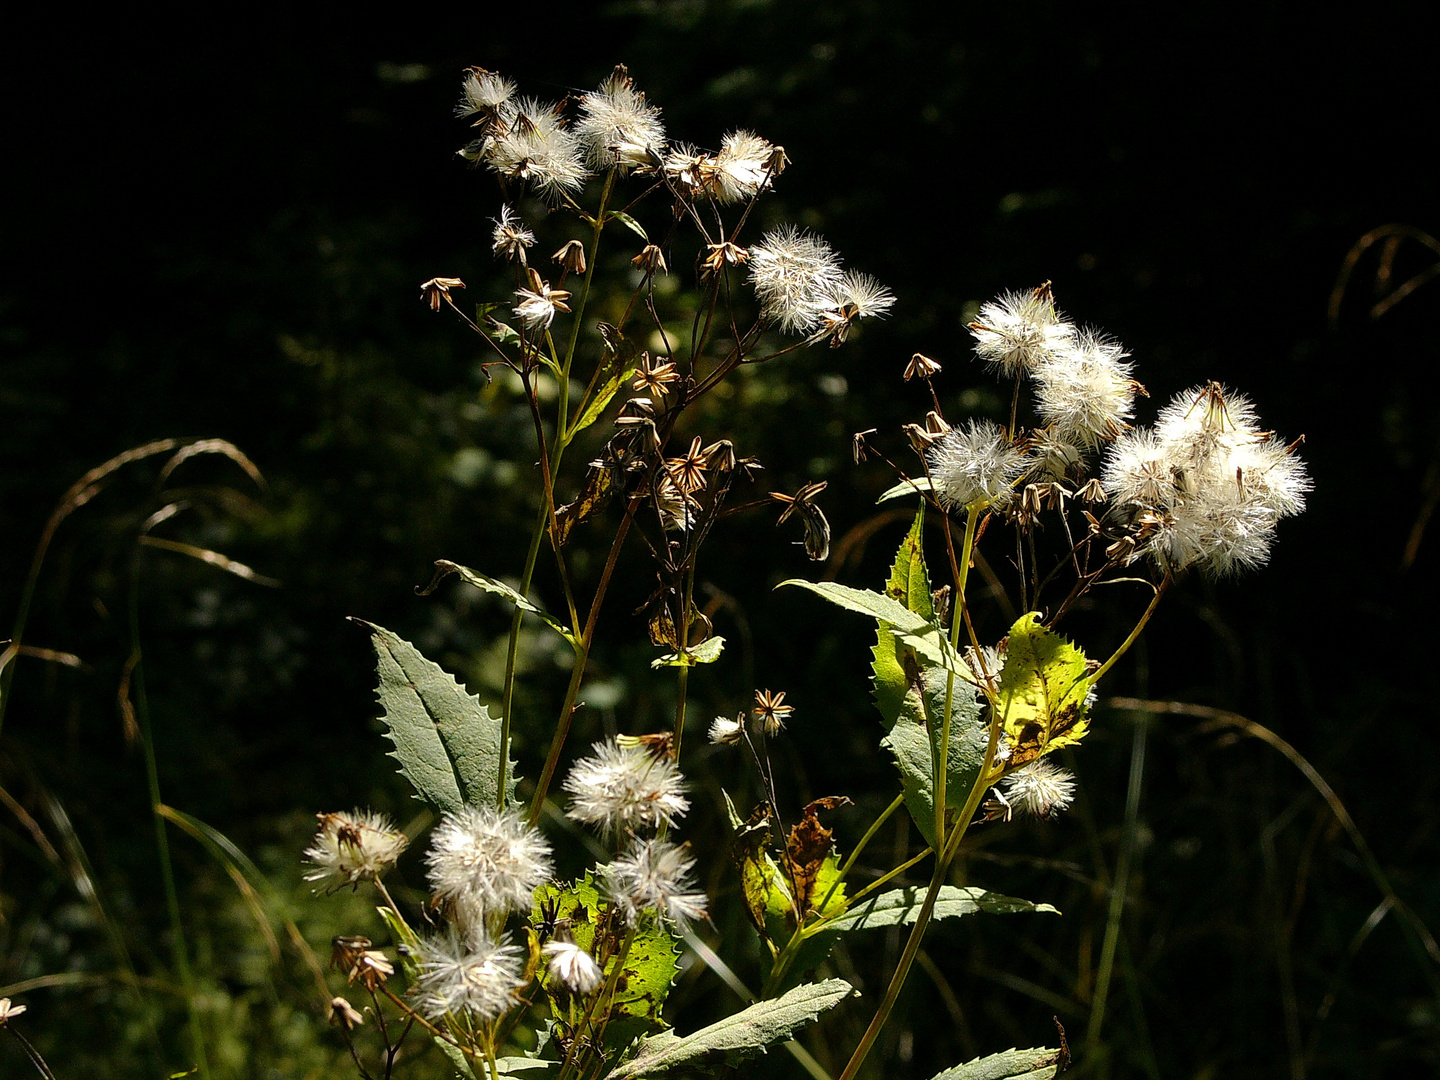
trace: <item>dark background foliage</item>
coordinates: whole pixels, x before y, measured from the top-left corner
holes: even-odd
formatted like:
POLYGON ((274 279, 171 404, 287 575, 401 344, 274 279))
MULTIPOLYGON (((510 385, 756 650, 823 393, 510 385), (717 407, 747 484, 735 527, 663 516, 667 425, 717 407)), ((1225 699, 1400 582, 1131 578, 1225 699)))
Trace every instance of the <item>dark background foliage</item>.
MULTIPOLYGON (((411 813, 376 731, 368 649, 347 614, 392 626, 482 690, 493 685, 506 612, 454 587, 415 597, 437 557, 516 574, 532 497, 525 417, 479 374, 473 342, 416 300, 419 281, 455 273, 484 300, 494 185, 452 157, 465 132, 449 114, 466 64, 497 68, 543 97, 592 86, 621 60, 665 113, 671 135, 707 145, 743 126, 784 145, 793 161, 762 215, 812 226, 901 297, 892 316, 840 350, 815 349, 717 399, 696 428, 766 462, 765 491, 824 477, 837 555, 819 569, 763 516, 718 531, 700 567, 731 653, 694 682, 696 722, 740 708, 756 687, 786 688, 798 710, 783 753, 793 808, 816 794, 872 792, 836 826, 852 844, 891 784, 866 690, 869 628, 771 586, 799 574, 877 585, 904 524, 874 522, 887 470, 850 462, 850 432, 876 427, 898 455, 898 428, 928 404, 899 374, 917 349, 946 364, 938 385, 951 416, 1001 407, 997 390, 969 360, 964 324, 979 301, 1050 278, 1065 310, 1122 338, 1157 403, 1209 377, 1242 388, 1287 439, 1302 434, 1316 489, 1305 516, 1284 524, 1271 566, 1232 583, 1182 582, 1106 692, 1234 710, 1284 737, 1330 781, 1404 902, 1432 922, 1439 904, 1432 684, 1435 539, 1423 530, 1440 488, 1432 284, 1373 319, 1370 304, 1435 260, 1413 240, 1398 247, 1389 284, 1373 295, 1380 249, 1363 256, 1332 322, 1326 309, 1347 251, 1368 231, 1391 222, 1435 232, 1433 60, 1411 10, 1391 2, 1346 11, 1343 24, 1275 4, 920 6, 852 0, 841 3, 629 3, 532 13, 393 10, 370 22, 317 14, 31 25, 10 37, 0 98, 7 155, 0 317, 0 618, 10 619, 45 517, 80 473, 130 446, 171 434, 222 437, 245 450, 267 477, 260 491, 220 458, 185 465, 194 503, 163 535, 219 549, 283 583, 263 589, 163 552, 145 553, 137 604, 165 799, 227 832, 299 899, 297 859, 312 812, 360 803, 411 813)), ((1089 1067, 1119 1075, 1414 1075, 1440 1067, 1436 965, 1411 945, 1327 803, 1294 767, 1261 742, 1215 731, 1194 715, 1148 719, 1139 820, 1122 827, 1137 715, 1104 708, 1074 764, 1083 787, 1076 813, 1047 826, 982 830, 964 867, 969 880, 1060 907, 1065 917, 936 927, 874 1074, 926 1076, 969 1055, 1053 1041, 1052 1015, 1082 1044, 1118 849, 1131 845, 1132 878, 1105 1026, 1089 1067)), ((164 970, 163 917, 140 760, 118 722, 134 532, 158 477, 141 464, 65 522, 42 575, 26 639, 82 658, 76 671, 22 659, 0 744, 0 783, 49 829, 62 806, 144 974, 164 970)), ((264 973, 216 866, 177 840, 178 870, 229 1029, 247 1031, 235 1074, 326 1069, 302 981, 264 973)), ((0 982, 114 970, 67 874, 40 856, 16 815, 0 827, 0 982)), ((653 583, 637 548, 623 567, 578 739, 663 725, 674 686, 649 668, 637 607, 653 583)), ((61 1076, 147 1057, 132 998, 101 979, 29 993, 31 1030, 61 1076)), ((827 1041, 848 1049, 879 996, 894 941, 861 945, 836 960, 867 996, 829 1021, 827 1041)), ((672 1018, 685 1029, 732 1007, 702 967, 681 979, 672 1018)), ((1066 629, 1101 656, 1144 602, 1115 592, 1120 612, 1081 611, 1066 629)), ((537 719, 559 698, 561 668, 537 645, 521 702, 537 719)), ((744 790, 737 768, 707 759, 696 836, 718 815, 718 785, 744 790)), ((518 732, 522 771, 534 776, 548 734, 538 719, 518 732)), ((702 848, 713 893, 732 889, 722 842, 702 848)), ((726 947, 757 975, 744 924, 720 921, 726 947)), ((169 1066, 185 1064, 168 1005, 155 1005, 169 1066)))

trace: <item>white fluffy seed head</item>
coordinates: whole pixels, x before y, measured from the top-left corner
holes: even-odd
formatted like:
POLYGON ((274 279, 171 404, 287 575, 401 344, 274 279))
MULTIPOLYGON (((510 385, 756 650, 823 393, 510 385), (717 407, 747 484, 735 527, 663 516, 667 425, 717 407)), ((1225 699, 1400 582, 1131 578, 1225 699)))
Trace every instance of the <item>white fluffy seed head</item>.
POLYGON ((1057 312, 1048 286, 1033 291, 1006 293, 982 306, 977 319, 970 327, 977 357, 1008 379, 1032 371, 1055 356, 1057 351, 1073 342, 1077 329, 1057 312))
POLYGON ((980 419, 952 429, 927 451, 926 460, 936 496, 946 509, 1008 504, 1012 496, 1012 486, 1029 465, 1026 452, 1007 441, 1000 426, 980 419))
POLYGON ((1057 350, 1051 359, 1033 367, 1037 412, 1057 439, 1092 450, 1117 438, 1128 426, 1127 421, 1133 417, 1137 384, 1131 376, 1132 365, 1124 361, 1126 354, 1120 345, 1094 332, 1083 331, 1074 335, 1073 340, 1057 350))
POLYGON ((667 756, 656 756, 643 747, 622 747, 611 741, 594 744, 593 755, 576 762, 563 785, 573 801, 568 815, 573 819, 597 828, 603 835, 649 831, 674 824, 690 807, 684 794, 685 782, 673 760, 667 756))
POLYGON ((516 87, 513 82, 495 73, 471 68, 466 72, 462 87, 462 97, 456 108, 456 115, 463 118, 478 114, 483 117, 491 115, 515 94, 516 87))
POLYGON ((751 199, 769 186, 779 170, 774 167, 778 149, 766 139, 747 131, 740 130, 728 134, 723 138, 720 152, 712 158, 707 158, 701 166, 701 185, 719 204, 727 204, 751 199))
POLYGON ((346 886, 358 887, 360 881, 377 879, 392 867, 408 844, 408 840, 385 816, 358 809, 349 813, 322 813, 317 816, 321 826, 304 856, 314 867, 305 874, 306 881, 324 881, 324 889, 329 892, 346 886))
POLYGON ((603 978, 603 972, 591 955, 572 942, 553 941, 546 944, 542 951, 548 959, 549 976, 560 981, 573 993, 589 994, 599 987, 603 978))
POLYGON ((522 976, 522 951, 515 947, 498 943, 487 937, 461 934, 452 929, 445 934, 425 939, 414 951, 420 975, 411 990, 418 1011, 432 1021, 439 1021, 448 1014, 469 1013, 482 1020, 492 1020, 504 1014, 516 1003, 515 993, 526 984, 522 976))
POLYGON ((716 717, 709 728, 709 740, 712 744, 723 745, 736 745, 742 741, 744 736, 744 723, 740 720, 723 717, 716 717))
POLYGON ((1011 773, 1002 782, 1007 800, 1012 810, 1043 820, 1055 816, 1067 808, 1074 799, 1075 781, 1073 774, 1044 758, 1040 758, 1011 773))
POLYGON ((665 131, 660 119, 660 109, 648 103, 643 93, 635 89, 632 81, 622 67, 611 74, 596 91, 582 95, 580 103, 581 116, 575 127, 575 133, 586 152, 587 166, 597 172, 616 168, 625 171, 635 168, 652 168, 662 162, 665 149, 665 131))
POLYGON ((600 868, 601 884, 606 897, 627 923, 632 925, 642 912, 649 911, 682 925, 705 917, 707 902, 705 894, 695 889, 691 875, 694 863, 686 848, 661 840, 636 841, 628 853, 600 868))
POLYGON ((788 225, 768 233, 750 249, 748 266, 751 280, 760 303, 762 319, 786 332, 811 333, 823 325, 825 312, 832 306, 828 299, 840 290, 844 277, 839 258, 822 238, 788 225))
POLYGON ((1181 394, 1162 410, 1154 431, 1133 431, 1116 440, 1106 457, 1102 482, 1115 501, 1112 517, 1141 523, 1130 531, 1138 541, 1129 561, 1148 555, 1161 569, 1177 573, 1193 566, 1219 578, 1261 565, 1268 559, 1278 520, 1301 511, 1311 483, 1302 461, 1281 441, 1262 431, 1250 401, 1212 383, 1181 394))
POLYGON ((510 99, 500 106, 493 134, 464 154, 479 160, 503 177, 526 183, 542 197, 553 203, 580 189, 589 175, 583 163, 583 149, 577 136, 567 128, 555 105, 531 99, 510 99))
POLYGON ((535 888, 552 875, 550 847, 537 831, 524 822, 516 811, 500 813, 492 808, 467 806, 458 811, 445 813, 434 833, 427 859, 430 883, 437 898, 481 913, 522 911, 531 908, 535 888))

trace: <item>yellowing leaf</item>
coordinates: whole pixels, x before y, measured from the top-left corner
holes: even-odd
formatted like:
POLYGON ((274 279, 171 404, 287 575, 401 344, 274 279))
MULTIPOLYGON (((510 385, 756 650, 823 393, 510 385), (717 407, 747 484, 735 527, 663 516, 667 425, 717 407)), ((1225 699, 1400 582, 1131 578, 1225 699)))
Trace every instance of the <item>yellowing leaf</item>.
POLYGON ((999 707, 1004 723, 1004 732, 1012 747, 1012 763, 1023 764, 1061 746, 1078 742, 1088 730, 1086 702, 1091 686, 1084 653, 1062 637, 1040 624, 1038 612, 1023 615, 1011 628, 1004 666, 1000 676, 999 707))

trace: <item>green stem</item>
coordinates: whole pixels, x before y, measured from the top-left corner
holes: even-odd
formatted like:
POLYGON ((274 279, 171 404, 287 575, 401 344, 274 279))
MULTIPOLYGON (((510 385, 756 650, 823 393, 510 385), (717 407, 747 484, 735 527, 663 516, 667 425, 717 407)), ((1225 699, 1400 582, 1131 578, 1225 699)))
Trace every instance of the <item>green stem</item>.
POLYGON ((209 1072, 203 1028, 198 1007, 199 995, 189 963, 186 940, 164 818, 161 813, 162 799, 142 663, 139 628, 139 578, 142 547, 137 543, 131 573, 129 604, 129 627, 131 642, 131 687, 135 717, 140 736, 160 870, 171 929, 172 957, 179 980, 185 991, 190 1039, 199 1075, 208 1079, 209 1072))
POLYGON ((904 804, 904 793, 896 796, 889 806, 875 819, 842 865, 836 878, 818 906, 816 910, 824 913, 834 893, 844 881, 856 860, 885 821, 904 804))
MULTIPOLYGON (((947 672, 944 714, 941 720, 940 751, 935 763, 935 825, 936 849, 943 849, 945 844, 945 825, 947 801, 947 787, 955 673, 953 669, 947 672)), ((975 538, 977 512, 974 505, 967 507, 966 527, 958 569, 957 594, 951 619, 950 642, 952 649, 958 650, 959 634, 963 618, 957 617, 964 606, 969 566, 975 538)))
POLYGON ((1149 605, 1129 635, 1116 650, 1096 671, 1090 678, 1091 685, 1098 683, 1100 679, 1125 653, 1134 643, 1156 610, 1161 599, 1172 580, 1172 575, 1167 571, 1149 605))

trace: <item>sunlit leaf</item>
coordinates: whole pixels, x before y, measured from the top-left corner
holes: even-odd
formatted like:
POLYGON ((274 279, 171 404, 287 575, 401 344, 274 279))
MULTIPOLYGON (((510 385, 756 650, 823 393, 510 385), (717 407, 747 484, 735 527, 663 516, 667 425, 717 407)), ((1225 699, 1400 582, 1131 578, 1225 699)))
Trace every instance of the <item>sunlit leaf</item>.
POLYGON ((622 211, 613 211, 608 215, 609 218, 620 222, 637 234, 641 239, 648 243, 649 239, 644 229, 637 220, 630 215, 622 211))
POLYGON ((723 651, 725 639, 717 635, 708 638, 690 650, 682 652, 668 653, 651 662, 651 668, 692 666, 696 664, 706 664, 716 662, 723 651))
POLYGON ((905 480, 888 489, 878 497, 877 503, 881 503, 892 499, 934 490, 930 477, 918 477, 905 480))
POLYGON ((469 584, 482 590, 502 597, 521 610, 534 615, 562 636, 574 647, 578 648, 578 643, 573 633, 512 587, 498 580, 479 573, 469 568, 446 560, 436 560, 436 572, 429 585, 416 591, 421 595, 427 595, 434 591, 440 581, 450 574, 456 574, 469 584))
POLYGON ((1012 751, 1011 761, 1018 765, 1059 747, 1078 742, 1088 730, 1086 701, 1091 685, 1084 654, 1066 639, 1041 625, 1038 612, 1023 615, 1011 628, 999 685, 999 710, 1012 751))
MULTIPOLYGON (((389 754, 400 762, 400 772, 411 784, 420 799, 441 811, 456 811, 467 802, 478 805, 495 804, 501 769, 499 742, 500 720, 489 715, 488 709, 439 666, 424 657, 412 644, 383 628, 358 619, 352 619, 370 631, 377 658, 378 680, 377 694, 389 738, 396 748, 389 754)), ((513 763, 506 763, 507 802, 514 797, 513 763)))
POLYGON ((966 1064, 953 1067, 936 1075, 932 1080, 1051 1080, 1058 1075, 1067 1057, 1063 1050, 1036 1048, 1024 1050, 1014 1049, 974 1060, 966 1064))
MULTIPOLYGON (((916 921, 927 890, 919 886, 909 886, 899 889, 888 891, 854 906, 839 918, 825 925, 825 931, 846 932, 862 929, 912 924, 916 921)), ((976 914, 1059 913, 1053 906, 994 893, 975 887, 942 886, 932 912, 932 919, 963 917, 976 914)))
POLYGON ((700 1067, 716 1064, 733 1065, 777 1042, 782 1041, 851 994, 852 986, 843 980, 833 979, 797 987, 777 998, 764 1000, 688 1036, 681 1037, 669 1032, 643 1040, 636 1055, 607 1074, 608 1080, 628 1080, 632 1078, 656 1076, 682 1066, 700 1067))

